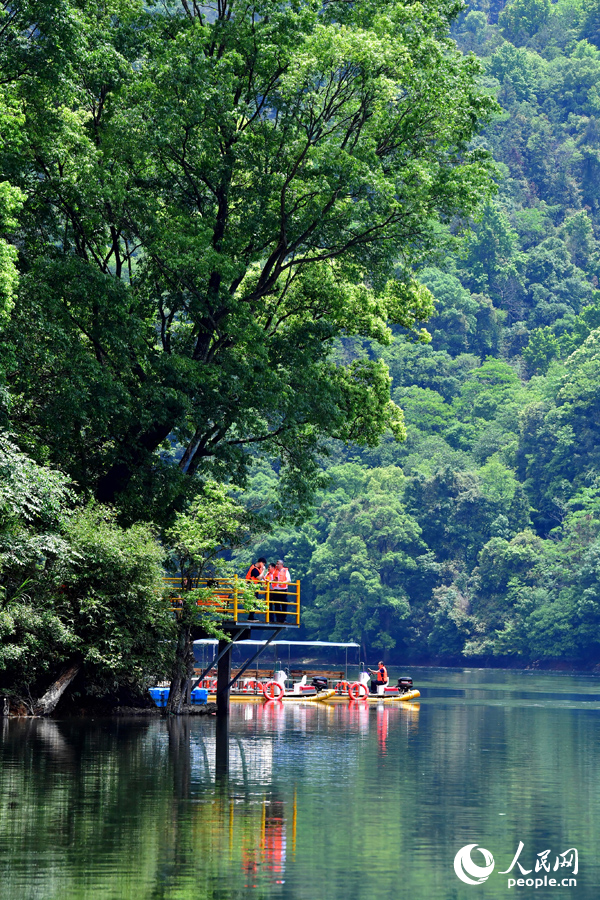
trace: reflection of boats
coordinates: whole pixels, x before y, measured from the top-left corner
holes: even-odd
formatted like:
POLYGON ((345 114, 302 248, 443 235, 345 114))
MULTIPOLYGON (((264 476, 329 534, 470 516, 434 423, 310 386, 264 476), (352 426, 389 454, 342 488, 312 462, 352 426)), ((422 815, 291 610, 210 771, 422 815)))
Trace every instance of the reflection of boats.
MULTIPOLYGON (((248 881, 245 887, 257 887, 259 881, 275 884, 284 884, 287 843, 287 825, 285 811, 285 801, 267 797, 261 805, 262 811, 259 833, 245 833, 242 845, 242 869, 248 881)), ((295 848, 296 808, 296 797, 294 793, 294 804, 292 812, 292 848, 295 848)), ((233 825, 233 814, 231 818, 233 825)))
POLYGON ((354 702, 367 702, 371 703, 392 702, 392 701, 405 703, 409 703, 419 698, 420 698, 420 693, 417 689, 403 694, 384 694, 386 695, 368 693, 367 695, 354 702))

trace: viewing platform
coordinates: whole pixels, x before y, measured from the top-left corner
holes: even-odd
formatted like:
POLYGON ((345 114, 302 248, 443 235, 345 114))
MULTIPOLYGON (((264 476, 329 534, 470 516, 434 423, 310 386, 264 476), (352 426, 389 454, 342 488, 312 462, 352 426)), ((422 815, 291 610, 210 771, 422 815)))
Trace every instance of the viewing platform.
POLYGON ((179 577, 166 577, 165 582, 171 587, 171 608, 176 615, 183 605, 183 597, 187 591, 202 590, 202 594, 196 601, 199 608, 204 612, 213 613, 219 618, 221 626, 227 630, 239 626, 247 628, 267 630, 300 627, 300 580, 289 583, 287 591, 273 589, 270 582, 252 583, 236 575, 229 578, 217 578, 183 579, 179 577), (261 603, 261 609, 247 610, 244 605, 244 593, 254 594, 261 603))
MULTIPOLYGON (((214 623, 227 635, 219 640, 214 657, 195 680, 195 687, 213 668, 217 670, 216 702, 218 715, 228 715, 230 691, 233 685, 249 668, 269 645, 287 628, 298 629, 300 625, 300 581, 288 583, 287 590, 275 588, 271 582, 255 582, 235 575, 228 578, 198 578, 192 579, 180 576, 164 578, 170 587, 172 612, 176 615, 182 611, 185 599, 192 591, 194 601, 199 609, 199 631, 206 631, 207 620, 214 616, 214 623), (254 630, 260 630, 265 633, 265 638, 233 677, 231 669, 231 647, 250 638, 254 630), (258 600, 257 609, 247 609, 245 603, 258 600)), ((188 694, 194 688, 190 680, 188 694)))

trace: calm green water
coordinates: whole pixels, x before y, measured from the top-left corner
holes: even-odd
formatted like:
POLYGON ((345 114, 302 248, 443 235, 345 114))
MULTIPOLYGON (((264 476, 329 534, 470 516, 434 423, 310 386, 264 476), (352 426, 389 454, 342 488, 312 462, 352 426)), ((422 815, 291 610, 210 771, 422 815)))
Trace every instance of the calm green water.
MULTIPOLYGON (((76 897, 104 900, 229 900, 235 898, 293 898, 297 900, 366 900, 545 897, 597 900, 600 884, 600 682, 598 678, 483 670, 412 669, 423 698, 419 708, 308 705, 233 705, 228 737, 218 733, 215 718, 190 720, 0 721, 0 897, 4 900, 69 900, 76 897), (459 881, 452 866, 456 852, 466 844, 477 844, 492 853, 496 867, 486 882, 472 887, 459 881), (576 887, 508 887, 508 878, 573 877, 573 866, 534 872, 537 855, 549 849, 546 864, 553 869, 558 856, 571 847, 579 851, 576 887), (498 874, 509 867, 521 840, 524 845, 519 861, 532 874, 498 874), (216 762, 217 741, 229 746, 229 772, 216 762)), ((471 861, 483 867, 485 857, 475 848, 471 861)))

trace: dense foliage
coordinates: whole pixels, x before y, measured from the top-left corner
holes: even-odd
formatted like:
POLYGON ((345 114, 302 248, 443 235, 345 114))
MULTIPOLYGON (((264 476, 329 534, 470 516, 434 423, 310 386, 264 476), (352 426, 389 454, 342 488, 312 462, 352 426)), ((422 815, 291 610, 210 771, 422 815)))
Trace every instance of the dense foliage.
MULTIPOLYGON (((415 333, 432 310, 430 293, 414 279, 413 268, 439 240, 439 221, 452 222, 455 231, 489 192, 488 153, 470 142, 495 105, 479 83, 476 58, 461 56, 447 33, 455 4, 337 3, 221 2, 204 6, 171 0, 154 4, 116 0, 101 4, 59 0, 41 22, 35 0, 18 0, 18 18, 7 9, 0 39, 8 58, 5 94, 19 136, 0 147, 0 170, 9 185, 4 200, 20 255, 21 287, 5 332, 2 360, 10 392, 10 423, 35 458, 64 468, 81 489, 120 507, 122 520, 164 519, 198 489, 189 483, 210 471, 218 480, 243 480, 257 447, 278 457, 295 503, 306 501, 316 472, 315 459, 324 438, 333 437, 373 446, 386 428, 403 437, 402 415, 390 398, 386 366, 364 354, 344 364, 332 357, 333 342, 343 334, 389 341, 388 322, 415 333), (26 22, 37 33, 22 49, 22 68, 9 58, 26 22), (47 32, 50 59, 38 53, 37 31, 47 32)), ((5 308, 11 295, 12 256, 5 259, 5 308)))
POLYGON ((100 694, 123 689, 133 692, 166 674, 173 654, 167 638, 173 634, 173 625, 164 596, 163 571, 164 552, 149 526, 141 523, 122 529, 111 512, 96 505, 74 509, 72 489, 63 475, 34 463, 11 442, 0 439, 0 689, 31 704, 62 669, 75 662, 82 671, 77 686, 82 691, 100 694))
MULTIPOLYGON (((486 207, 461 252, 431 260, 418 276, 436 298, 436 310, 428 325, 433 340, 428 346, 411 343, 398 333, 386 349, 369 343, 369 352, 389 365, 393 399, 404 410, 408 439, 400 446, 386 438, 377 449, 356 453, 332 444, 328 469, 330 485, 322 494, 315 519, 300 531, 281 531, 262 546, 272 553, 284 547, 288 561, 305 581, 310 608, 304 617, 310 635, 362 641, 366 653, 387 649, 391 659, 421 658, 537 661, 563 658, 592 664, 599 662, 600 586, 600 483, 598 382, 600 373, 600 100, 600 45, 596 4, 566 1, 514 0, 504 6, 481 0, 462 13, 453 32, 460 47, 481 57, 488 86, 495 91, 504 111, 480 138, 498 162, 498 194, 486 207)), ((350 359, 357 345, 347 342, 344 352, 350 359)))
MULTIPOLYGON (((373 449, 387 430, 397 441, 405 436, 402 412, 391 396, 387 362, 356 343, 349 359, 339 353, 340 340, 392 342, 392 330, 426 341, 420 327, 433 310, 432 294, 414 273, 438 245, 449 247, 492 191, 491 153, 473 140, 496 109, 475 56, 462 56, 448 31, 461 6, 452 0, 423 4, 400 3, 238 0, 199 5, 186 0, 81 2, 77 0, 16 0, 0 7, 0 425, 15 436, 10 465, 20 467, 25 478, 0 471, 5 516, 2 522, 0 672, 7 685, 33 691, 75 657, 98 688, 128 679, 139 685, 165 667, 173 624, 160 589, 161 561, 178 561, 182 574, 240 543, 232 534, 243 517, 220 483, 243 484, 261 455, 276 462, 279 488, 261 519, 305 512, 320 479, 320 456, 332 439, 373 449)), ((191 595, 179 614, 176 670, 189 671, 189 640, 199 597, 191 595)))

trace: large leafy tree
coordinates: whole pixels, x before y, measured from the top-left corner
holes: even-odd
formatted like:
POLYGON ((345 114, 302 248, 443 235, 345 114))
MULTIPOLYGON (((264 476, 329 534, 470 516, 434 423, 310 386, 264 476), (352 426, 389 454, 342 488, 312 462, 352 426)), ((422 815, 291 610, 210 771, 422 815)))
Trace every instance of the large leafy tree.
MULTIPOLYGON (((308 476, 323 435, 372 445, 387 427, 402 437, 401 412, 390 402, 387 370, 383 362, 361 357, 343 365, 329 354, 339 335, 363 335, 386 342, 389 322, 413 331, 431 311, 431 297, 410 274, 435 243, 440 220, 458 225, 489 191, 488 157, 470 142, 495 105, 478 90, 478 61, 459 55, 447 31, 457 3, 292 2, 229 0, 202 5, 186 0, 149 5, 118 0, 81 5, 64 1, 67 30, 57 53, 66 56, 58 79, 55 68, 24 70, 11 88, 24 120, 19 158, 5 150, 0 163, 26 195, 17 238, 21 249, 21 292, 7 337, 19 366, 9 366, 12 424, 36 456, 61 462, 78 483, 104 501, 118 501, 130 517, 157 515, 179 495, 183 480, 211 466, 241 480, 256 446, 280 456, 288 473, 308 476), (169 447, 179 445, 178 466, 169 465, 169 447)), ((43 23, 35 27, 42 37, 52 29, 43 23)), ((293 482, 297 494, 307 477, 293 482)))

